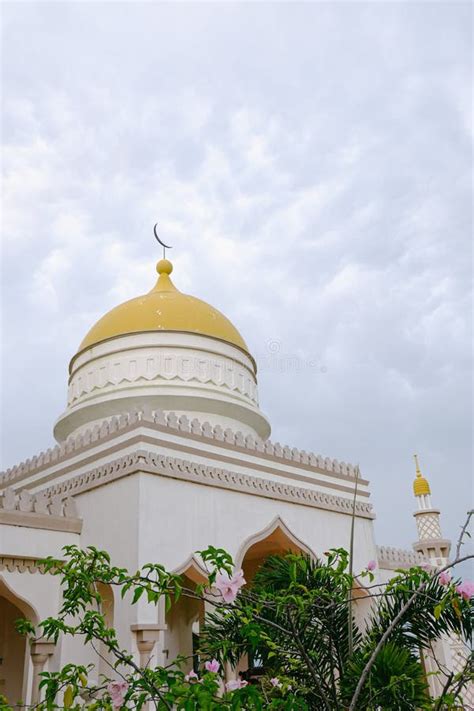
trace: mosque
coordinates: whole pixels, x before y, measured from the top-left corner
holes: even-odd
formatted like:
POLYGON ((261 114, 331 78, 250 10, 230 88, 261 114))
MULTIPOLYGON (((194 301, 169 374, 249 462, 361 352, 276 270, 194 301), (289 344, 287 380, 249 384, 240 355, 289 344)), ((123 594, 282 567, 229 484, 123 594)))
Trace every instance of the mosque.
MULTIPOLYGON (((378 560, 377 579, 385 582, 396 569, 426 562, 441 566, 449 557, 450 542, 442 537, 438 510, 431 506, 429 485, 417 466, 414 488, 418 539, 411 551, 376 545, 369 483, 354 465, 270 441, 271 422, 258 406, 257 365, 238 329, 218 309, 177 289, 171 279, 172 263, 164 258, 157 263, 158 280, 150 292, 119 305, 105 315, 88 331, 69 365, 67 407, 53 426, 57 445, 0 474, 0 692, 12 702, 37 703, 39 673, 57 669, 68 662, 97 664, 97 673, 108 672, 106 654, 100 658, 79 640, 66 638, 56 644, 43 638, 30 646, 15 630, 14 619, 25 616, 35 623, 58 612, 60 601, 59 579, 43 571, 37 560, 49 556, 60 557, 64 544, 94 545, 110 552, 113 563, 134 570, 152 560, 188 577, 190 585, 205 580, 205 572, 194 552, 211 544, 228 550, 249 581, 267 555, 292 550, 319 555, 330 547, 349 547, 352 510, 355 502, 355 570, 364 568, 370 559, 378 560)), ((116 628, 120 644, 132 650, 138 664, 146 665, 151 655, 157 664, 168 663, 179 654, 192 655, 205 612, 202 602, 182 598, 167 612, 141 600, 132 607, 104 585, 107 621, 116 628)), ((463 651, 458 640, 446 640, 439 651, 447 667, 456 670, 463 663, 463 651)), ((370 604, 361 588, 356 613, 362 620, 370 604)), ((439 692, 441 682, 431 679, 433 693, 439 692)))

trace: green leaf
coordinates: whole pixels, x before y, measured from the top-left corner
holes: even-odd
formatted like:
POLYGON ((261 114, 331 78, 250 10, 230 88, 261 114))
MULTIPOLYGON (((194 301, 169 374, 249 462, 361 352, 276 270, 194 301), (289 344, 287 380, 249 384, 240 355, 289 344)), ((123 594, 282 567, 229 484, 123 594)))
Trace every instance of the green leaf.
POLYGON ((132 600, 132 604, 135 604, 140 598, 145 590, 145 588, 143 587, 137 587, 134 592, 132 600))

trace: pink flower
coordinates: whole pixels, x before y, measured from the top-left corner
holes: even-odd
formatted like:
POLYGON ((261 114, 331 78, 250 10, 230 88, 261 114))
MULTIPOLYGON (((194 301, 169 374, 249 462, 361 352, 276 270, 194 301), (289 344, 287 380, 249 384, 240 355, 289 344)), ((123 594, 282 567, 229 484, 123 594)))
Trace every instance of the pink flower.
POLYGON ((240 679, 236 680, 231 680, 225 684, 227 692, 228 691, 232 691, 240 689, 246 687, 248 684, 248 682, 244 680, 240 679))
POLYGON ((275 678, 270 679, 270 683, 275 687, 280 688, 282 687, 282 685, 278 678, 275 677, 275 678))
POLYGON ((451 580, 451 574, 447 571, 443 571, 439 574, 438 579, 438 581, 440 585, 446 586, 450 584, 451 580))
POLYGON ((206 661, 204 667, 205 665, 205 669, 209 672, 216 673, 219 671, 220 666, 219 662, 215 659, 212 659, 212 661, 206 661))
POLYGON ((114 709, 119 709, 123 705, 124 701, 124 696, 130 685, 125 681, 111 681, 107 687, 107 691, 109 692, 114 709))
POLYGON ((377 562, 374 560, 370 560, 367 564, 367 569, 368 571, 372 571, 376 569, 377 565, 377 562))
POLYGON ((457 593, 464 599, 468 601, 474 596, 474 583, 470 581, 465 581, 456 587, 457 593))
POLYGON ((198 674, 193 670, 192 670, 187 674, 185 676, 185 681, 192 683, 195 683, 197 680, 198 682, 198 674))
POLYGON ((239 589, 246 583, 242 569, 231 577, 226 573, 220 573, 217 575, 215 584, 226 603, 232 603, 236 599, 239 589))

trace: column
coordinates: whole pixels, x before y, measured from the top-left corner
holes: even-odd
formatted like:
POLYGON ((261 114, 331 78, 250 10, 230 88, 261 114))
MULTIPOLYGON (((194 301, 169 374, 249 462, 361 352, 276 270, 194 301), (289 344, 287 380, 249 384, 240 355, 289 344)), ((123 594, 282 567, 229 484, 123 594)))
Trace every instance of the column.
MULTIPOLYGON (((143 668, 149 665, 152 656, 154 651, 155 645, 166 628, 166 625, 160 624, 139 623, 131 625, 131 630, 135 633, 136 637, 137 648, 139 653, 139 666, 143 668)), ((154 667, 163 663, 162 654, 157 650, 153 664, 154 667)))
POLYGON ((55 650, 55 645, 53 641, 43 639, 39 639, 31 644, 31 656, 33 667, 33 676, 32 685, 31 704, 34 705, 40 702, 40 695, 39 684, 41 680, 40 674, 45 670, 45 666, 50 656, 52 656, 55 650))

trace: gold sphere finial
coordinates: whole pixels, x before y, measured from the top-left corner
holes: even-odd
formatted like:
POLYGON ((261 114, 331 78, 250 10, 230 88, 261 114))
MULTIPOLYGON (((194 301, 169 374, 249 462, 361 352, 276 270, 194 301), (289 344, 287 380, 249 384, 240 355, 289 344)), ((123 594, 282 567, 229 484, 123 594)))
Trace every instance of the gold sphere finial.
POLYGON ((159 260, 156 266, 156 270, 161 276, 161 274, 165 274, 169 275, 171 274, 173 270, 173 266, 171 262, 167 259, 162 259, 160 260, 159 260))

